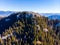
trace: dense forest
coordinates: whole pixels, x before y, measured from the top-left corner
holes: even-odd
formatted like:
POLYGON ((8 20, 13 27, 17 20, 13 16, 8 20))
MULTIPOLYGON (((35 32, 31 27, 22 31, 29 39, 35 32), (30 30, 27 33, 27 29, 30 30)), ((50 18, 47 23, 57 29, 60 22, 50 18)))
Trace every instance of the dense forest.
POLYGON ((60 21, 58 20, 50 20, 46 17, 40 15, 40 14, 32 12, 16 12, 18 13, 14 13, 7 17, 1 19, 0 22, 0 45, 60 45, 60 32, 59 34, 60 30, 59 32, 60 28, 59 29, 60 26, 55 25, 57 24, 57 21, 59 24, 60 21))

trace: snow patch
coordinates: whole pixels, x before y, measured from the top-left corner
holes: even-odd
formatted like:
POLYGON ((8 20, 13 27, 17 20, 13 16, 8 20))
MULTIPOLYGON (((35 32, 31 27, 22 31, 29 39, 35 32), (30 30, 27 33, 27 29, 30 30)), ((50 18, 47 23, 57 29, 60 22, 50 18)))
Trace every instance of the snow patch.
POLYGON ((7 36, 2 36, 2 39, 7 39, 7 36))
POLYGON ((5 19, 5 21, 9 21, 11 19, 5 19))
POLYGON ((17 18, 19 18, 19 15, 17 15, 17 18))
POLYGON ((0 39, 4 40, 5 39, 6 39, 11 36, 12 36, 12 33, 5 36, 1 36, 0 34, 0 39))
POLYGON ((48 29, 46 28, 44 28, 43 31, 48 32, 48 29))

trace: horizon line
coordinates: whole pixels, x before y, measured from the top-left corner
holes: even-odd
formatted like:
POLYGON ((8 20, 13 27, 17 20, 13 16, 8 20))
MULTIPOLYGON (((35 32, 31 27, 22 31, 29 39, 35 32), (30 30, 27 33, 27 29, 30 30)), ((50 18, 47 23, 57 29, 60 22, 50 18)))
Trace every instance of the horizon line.
MULTIPOLYGON (((41 13, 60 13, 60 12, 43 12, 39 11, 41 12, 37 11, 27 11, 27 10, 25 11, 30 12, 41 13)), ((8 12, 6 11, 17 12, 24 12, 25 10, 19 11, 21 10, 0 10, 0 11, 4 11, 8 12)))

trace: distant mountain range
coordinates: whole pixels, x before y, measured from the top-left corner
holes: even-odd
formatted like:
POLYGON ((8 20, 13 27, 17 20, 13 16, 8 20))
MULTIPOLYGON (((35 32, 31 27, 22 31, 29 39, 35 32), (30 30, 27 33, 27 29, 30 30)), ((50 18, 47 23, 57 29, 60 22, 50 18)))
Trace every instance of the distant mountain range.
POLYGON ((43 16, 48 17, 54 15, 55 16, 56 15, 60 15, 60 13, 39 13, 43 16))
POLYGON ((13 13, 15 12, 12 11, 0 11, 0 15, 1 17, 8 16, 13 13))
POLYGON ((57 20, 55 19, 60 20, 60 15, 52 15, 48 17, 50 19, 57 20))
POLYGON ((53 20, 57 19, 60 20, 60 13, 41 13, 42 16, 48 17, 48 18, 53 20))

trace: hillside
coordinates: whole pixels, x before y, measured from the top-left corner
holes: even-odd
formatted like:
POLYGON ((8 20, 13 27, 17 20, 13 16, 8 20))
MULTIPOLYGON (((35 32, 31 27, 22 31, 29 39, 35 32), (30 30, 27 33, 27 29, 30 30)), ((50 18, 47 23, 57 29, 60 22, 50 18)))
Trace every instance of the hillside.
POLYGON ((59 45, 60 43, 60 41, 58 37, 52 27, 51 29, 50 26, 48 23, 49 22, 47 17, 44 17, 37 13, 31 12, 16 12, 18 13, 14 13, 9 16, 4 18, 1 20, 0 21, 0 35, 1 33, 0 38, 0 44, 3 45, 59 45))

